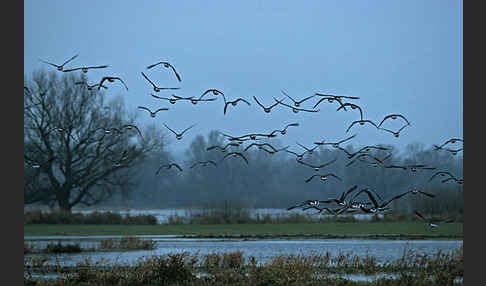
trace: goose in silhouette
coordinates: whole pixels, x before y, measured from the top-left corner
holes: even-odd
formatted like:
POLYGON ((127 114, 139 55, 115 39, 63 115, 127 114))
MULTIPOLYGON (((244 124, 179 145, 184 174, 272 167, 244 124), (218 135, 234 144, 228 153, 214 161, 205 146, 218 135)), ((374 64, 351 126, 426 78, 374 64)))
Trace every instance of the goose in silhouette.
POLYGON ((209 164, 213 164, 216 168, 217 166, 216 162, 212 160, 207 160, 209 161, 198 161, 191 165, 190 167, 191 169, 194 168, 194 167, 199 165, 204 166, 208 166, 209 164))
POLYGON ((253 98, 258 105, 262 108, 263 108, 264 112, 266 113, 270 113, 272 108, 278 105, 279 104, 278 101, 271 105, 267 107, 266 107, 259 102, 258 100, 254 95, 253 98))
POLYGON ((333 99, 351 99, 355 100, 360 99, 359 97, 349 96, 347 96, 327 94, 317 93, 316 91, 315 95, 323 97, 329 97, 333 99))
POLYGON ((207 147, 206 150, 209 151, 217 148, 218 149, 222 152, 226 152, 226 151, 229 146, 233 146, 237 147, 241 145, 238 143, 231 142, 227 144, 223 147, 219 146, 220 145, 215 145, 207 147))
POLYGON ((142 134, 140 130, 136 125, 130 124, 126 124, 122 126, 121 129, 129 130, 129 131, 133 130, 137 131, 137 132, 140 136, 141 137, 143 138, 142 134))
POLYGON ((452 149, 441 147, 441 151, 442 150, 446 151, 453 155, 457 155, 458 152, 463 151, 463 148, 456 149, 452 149))
POLYGON ((349 162, 345 165, 347 167, 351 165, 355 162, 357 161, 361 161, 367 163, 375 163, 382 164, 383 162, 379 159, 367 153, 361 153, 354 159, 349 162), (366 158, 369 158, 373 160, 373 162, 366 161, 366 158))
POLYGON ((416 195, 421 194, 428 197, 433 198, 435 197, 435 195, 430 193, 424 192, 418 189, 418 188, 414 188, 410 190, 407 192, 413 195, 416 195))
POLYGON ((333 177, 342 182, 342 179, 338 176, 332 173, 329 173, 325 174, 317 174, 313 175, 304 181, 307 183, 309 182, 315 177, 319 177, 321 181, 327 181, 329 177, 333 177))
POLYGON ((347 149, 338 146, 337 149, 341 150, 342 151, 347 154, 348 159, 352 159, 355 156, 359 154, 364 154, 372 150, 372 149, 386 151, 384 150, 389 150, 388 148, 379 146, 372 146, 368 145, 363 147, 357 151, 355 152, 350 152, 346 150, 347 149))
POLYGON ((175 134, 177 140, 181 140, 184 133, 196 125, 197 124, 194 124, 185 129, 180 133, 178 133, 173 130, 164 123, 164 126, 171 131, 171 132, 175 134))
POLYGON ((79 56, 77 55, 75 55, 66 61, 61 65, 59 65, 52 63, 42 60, 39 60, 45 63, 53 66, 57 68, 58 71, 63 71, 64 65, 65 65, 77 57, 79 56))
MULTIPOLYGON (((90 86, 87 82, 81 81, 83 82, 75 82, 76 85, 81 85, 81 84, 86 86, 89 91, 90 89, 90 91, 94 88, 99 86, 99 83, 91 85, 90 86)), ((107 89, 109 88, 104 85, 103 85, 100 87, 107 89)))
POLYGON ((148 108, 143 106, 138 106, 139 109, 145 110, 149 112, 151 117, 155 118, 156 114, 160 111, 168 110, 170 109, 163 107, 164 108, 160 108, 154 111, 152 111, 148 108))
POLYGON ((312 95, 307 97, 303 99, 298 101, 293 98, 287 94, 284 90, 281 90, 282 93, 287 97, 293 101, 295 107, 300 107, 300 106, 303 102, 316 96, 317 95, 312 95))
POLYGON ((168 169, 171 169, 172 167, 176 167, 178 170, 182 172, 184 170, 176 163, 172 163, 168 164, 164 164, 160 166, 156 172, 156 174, 157 176, 162 168, 168 169))
POLYGON ((303 145, 298 142, 296 142, 297 145, 306 150, 306 151, 309 155, 313 154, 313 151, 318 147, 317 145, 312 148, 309 148, 303 145))
POLYGON ((146 69, 150 69, 158 65, 163 65, 163 67, 172 69, 178 81, 181 82, 181 77, 174 67, 174 66, 167 62, 162 61, 154 64, 152 64, 146 67, 146 69))
POLYGON ((377 128, 379 127, 372 121, 370 120, 355 120, 357 121, 353 121, 349 126, 346 131, 346 133, 350 130, 352 126, 353 126, 357 123, 359 123, 361 125, 365 125, 363 124, 368 123, 372 125, 377 128))
POLYGON ((409 191, 408 191, 401 194, 395 196, 390 199, 387 200, 380 203, 378 203, 371 192, 366 192, 371 201, 373 205, 371 208, 366 207, 364 206, 360 207, 361 210, 366 213, 375 213, 387 211, 391 209, 390 207, 387 207, 391 202, 404 196, 411 192, 409 191))
POLYGON ((314 94, 322 97, 314 104, 313 109, 314 109, 322 102, 326 100, 330 103, 333 103, 335 100, 341 107, 342 105, 344 110, 347 111, 345 106, 343 106, 343 103, 341 99, 341 97, 331 96, 322 95, 317 93, 314 94))
POLYGON ((435 145, 434 143, 433 147, 434 146, 436 150, 440 150, 441 149, 445 146, 449 144, 453 144, 457 142, 462 142, 462 143, 464 142, 463 139, 457 138, 453 138, 449 139, 442 144, 440 145, 435 145))
POLYGON ((336 158, 335 158, 330 161, 326 163, 319 165, 315 165, 304 162, 301 160, 296 161, 299 163, 307 166, 310 167, 316 171, 319 171, 320 169, 325 167, 333 163, 338 159, 336 158))
POLYGON ((107 65, 103 65, 99 66, 86 66, 70 69, 63 70, 63 72, 70 72, 78 70, 82 70, 83 73, 87 73, 89 69, 100 69, 110 67, 107 65))
POLYGON ((302 210, 304 210, 308 208, 312 208, 317 207, 322 203, 324 203, 324 201, 318 200, 306 200, 302 202, 291 206, 286 209, 289 211, 296 208, 302 208, 302 210))
POLYGON ((287 131, 287 128, 291 126, 299 126, 299 123, 289 123, 291 124, 287 124, 283 129, 279 130, 278 129, 273 131, 272 134, 273 132, 277 133, 275 132, 280 132, 281 135, 285 135, 287 131))
POLYGON ((296 156, 296 160, 299 161, 303 160, 303 156, 308 152, 306 151, 302 152, 304 153, 299 154, 297 153, 286 149, 285 151, 292 154, 296 156))
MULTIPOLYGON (((118 161, 114 161, 112 160, 113 164, 114 162, 114 167, 118 167, 122 166, 124 161, 128 159, 127 152, 127 150, 124 150, 119 160, 118 161)), ((115 153, 113 150, 112 153, 115 153)))
POLYGON ((376 127, 380 130, 383 130, 393 134, 394 136, 398 138, 400 134, 400 133, 405 127, 410 126, 410 124, 407 124, 403 125, 400 129, 396 131, 392 131, 392 130, 380 127, 376 127))
POLYGON ((450 177, 455 178, 455 176, 449 172, 447 171, 438 171, 432 175, 429 179, 428 182, 432 181, 435 177, 440 176, 444 177, 446 176, 450 178, 450 177))
POLYGON ((289 105, 285 103, 281 100, 279 100, 274 97, 273 98, 277 103, 285 106, 291 108, 294 113, 298 113, 299 111, 310 112, 317 112, 321 111, 319 109, 315 110, 313 108, 313 110, 298 108, 294 106, 289 105))
POLYGON ((159 99, 167 100, 170 102, 168 103, 175 104, 177 100, 181 100, 177 98, 176 98, 174 94, 171 95, 174 96, 170 98, 164 97, 160 97, 153 94, 150 95, 153 97, 159 99))
POLYGON ((261 150, 265 151, 271 155, 272 155, 278 152, 286 150, 286 149, 290 147, 288 146, 278 149, 273 150, 269 150, 264 147, 261 148, 261 150))
POLYGON ((238 156, 242 158, 248 166, 248 161, 247 159, 242 153, 238 152, 230 152, 228 153, 224 156, 222 160, 223 160, 228 157, 238 157, 238 156))
POLYGON ((242 98, 239 98, 233 101, 229 101, 225 103, 224 108, 224 113, 225 115, 227 111, 227 107, 230 105, 233 106, 237 106, 237 103, 240 101, 244 102, 249 106, 251 105, 248 101, 242 98))
POLYGON ((390 119, 394 120, 398 118, 402 118, 407 124, 408 125, 410 125, 410 122, 401 114, 390 114, 386 116, 385 116, 378 126, 378 127, 382 127, 381 126, 386 120, 392 118, 390 119))
POLYGON ((463 179, 459 179, 454 177, 451 177, 447 178, 441 181, 441 183, 445 183, 452 180, 456 182, 456 183, 461 185, 465 182, 464 181, 463 179))
POLYGON ((347 201, 346 202, 346 197, 356 190, 358 186, 357 185, 353 185, 348 189, 342 192, 340 197, 338 198, 334 198, 326 200, 320 201, 323 203, 335 203, 340 206, 345 206, 349 205, 347 201))
POLYGON ((145 73, 141 72, 142 76, 152 85, 155 92, 160 92, 162 90, 174 90, 181 89, 178 87, 159 87, 155 85, 155 83, 146 76, 145 73))
POLYGON ((201 96, 198 98, 200 99, 204 98, 202 97, 208 94, 209 93, 211 93, 216 96, 218 95, 222 95, 225 105, 227 102, 227 101, 225 97, 224 93, 216 89, 207 89, 207 90, 203 92, 201 96))
POLYGON ((192 96, 190 97, 182 97, 175 95, 173 95, 173 97, 179 100, 185 100, 189 101, 193 104, 195 105, 196 104, 199 102, 210 101, 215 101, 216 99, 217 98, 201 99, 197 99, 192 96))
POLYGON ((101 80, 99 84, 98 85, 98 90, 100 89, 103 84, 103 83, 105 80, 111 83, 112 83, 116 80, 119 80, 125 87, 128 92, 128 88, 125 83, 120 77, 104 76, 101 80))
POLYGON ((320 146, 325 145, 330 145, 335 148, 339 148, 339 145, 347 141, 352 139, 352 138, 356 137, 356 134, 353 135, 349 137, 344 139, 337 142, 325 142, 325 140, 323 140, 320 142, 315 142, 313 143, 320 146))
POLYGON ((341 110, 342 109, 346 111, 346 109, 344 109, 348 106, 352 108, 350 109, 358 109, 360 113, 360 120, 363 120, 363 112, 361 107, 355 104, 351 103, 346 103, 342 104, 339 108, 338 106, 337 111, 341 110))
POLYGON ((253 146, 257 146, 260 150, 264 148, 264 146, 268 146, 270 148, 275 152, 277 152, 277 149, 272 146, 271 144, 267 143, 258 143, 254 142, 250 144, 244 149, 245 152, 250 148, 253 146))
POLYGON ((422 214, 415 210, 414 213, 425 222, 426 222, 429 227, 431 228, 435 228, 445 223, 450 223, 454 221, 453 219, 439 220, 434 220, 425 218, 422 214))
POLYGON ((396 168, 406 170, 410 170, 411 172, 415 172, 420 169, 427 170, 434 170, 437 168, 433 167, 426 167, 425 165, 421 164, 416 164, 412 165, 405 165, 401 166, 397 165, 388 165, 383 167, 386 168, 396 168))

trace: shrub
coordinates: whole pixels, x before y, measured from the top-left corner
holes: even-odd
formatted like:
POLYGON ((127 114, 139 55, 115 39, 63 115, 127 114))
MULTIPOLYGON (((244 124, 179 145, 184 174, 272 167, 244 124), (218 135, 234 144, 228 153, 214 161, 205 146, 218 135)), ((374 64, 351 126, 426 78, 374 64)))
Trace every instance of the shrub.
POLYGON ((153 225, 157 224, 157 218, 152 215, 141 215, 131 216, 128 214, 124 216, 120 214, 111 212, 101 212, 95 211, 89 214, 62 212, 63 211, 50 212, 43 212, 35 210, 36 211, 24 212, 24 224, 122 224, 153 225))

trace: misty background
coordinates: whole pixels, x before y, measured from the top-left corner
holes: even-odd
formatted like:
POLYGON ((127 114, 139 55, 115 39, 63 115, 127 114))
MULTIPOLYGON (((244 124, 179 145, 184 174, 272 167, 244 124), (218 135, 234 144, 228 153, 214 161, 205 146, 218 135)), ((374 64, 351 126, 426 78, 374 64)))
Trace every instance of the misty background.
MULTIPOLYGON (((439 145, 451 138, 463 138, 462 3, 457 1, 308 1, 304 3, 289 1, 247 1, 243 2, 211 1, 148 2, 86 1, 81 3, 58 1, 24 1, 24 78, 39 69, 56 70, 39 59, 60 64, 74 55, 79 54, 66 68, 108 64, 108 69, 90 70, 87 75, 89 83, 97 83, 105 75, 122 77, 128 87, 128 91, 118 82, 108 84, 107 97, 120 98, 141 127, 154 122, 166 134, 163 151, 153 155, 137 170, 136 185, 129 197, 114 197, 112 203, 157 207, 178 207, 202 204, 217 200, 239 200, 252 207, 283 207, 307 199, 324 199, 337 195, 350 186, 372 187, 385 197, 416 187, 447 194, 457 199, 457 184, 426 183, 435 171, 421 170, 415 172, 371 167, 357 163, 345 168, 348 161, 342 151, 331 148, 318 148, 305 161, 320 163, 339 158, 335 163, 324 169, 343 178, 343 183, 333 180, 304 182, 315 171, 296 162, 294 156, 283 151, 272 155, 260 150, 247 150, 248 166, 238 158, 226 159, 216 166, 188 168, 196 160, 220 160, 223 154, 205 149, 212 145, 227 143, 215 130, 236 136, 252 133, 267 133, 293 122, 299 123, 298 127, 290 127, 287 134, 270 140, 271 144, 299 153, 306 151, 295 143, 310 147, 319 140, 338 141, 356 133, 357 137, 343 145, 352 151, 367 145, 382 145, 392 149, 391 164, 423 164, 453 173, 462 178, 462 152, 456 155, 434 150, 432 144, 439 145), (401 113, 412 123, 397 137, 367 125, 354 127, 346 134, 346 128, 360 116, 355 110, 336 111, 338 105, 325 102, 320 104, 318 113, 294 112, 279 105, 266 114, 251 97, 256 96, 265 106, 274 103, 273 97, 283 98, 282 90, 297 100, 317 92, 360 97, 352 102, 363 108, 363 118, 379 123, 387 114, 401 113), (173 92, 161 91, 158 96, 178 95, 199 97, 205 90, 214 88, 223 92, 229 101, 241 97, 251 102, 250 106, 240 103, 223 114, 224 103, 221 98, 213 102, 178 102, 173 105, 152 97, 153 88, 141 75, 142 70, 161 87, 181 87, 173 92), (161 61, 171 62, 182 78, 179 83, 170 70, 161 68, 145 69, 149 65, 161 61), (185 171, 164 170, 154 175, 159 166, 172 161, 178 162, 185 171), (197 123, 178 141, 162 124, 179 131, 197 123), (153 110, 162 107, 170 108, 153 118, 136 106, 145 106, 153 110)), ((311 109, 319 97, 303 102, 302 108, 311 109)), ((386 123, 390 129, 399 129, 399 121, 386 123)), ((381 158, 389 152, 375 154, 381 158)))

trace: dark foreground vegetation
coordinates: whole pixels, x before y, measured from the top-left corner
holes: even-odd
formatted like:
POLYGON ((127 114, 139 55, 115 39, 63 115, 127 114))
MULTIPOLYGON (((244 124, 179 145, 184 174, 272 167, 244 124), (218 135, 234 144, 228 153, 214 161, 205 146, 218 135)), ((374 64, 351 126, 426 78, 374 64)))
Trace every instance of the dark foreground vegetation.
POLYGON ((408 251, 398 260, 382 263, 372 256, 361 257, 350 254, 341 253, 334 257, 328 253, 307 255, 282 255, 274 257, 266 263, 258 262, 252 255, 246 260, 242 252, 224 253, 215 253, 203 255, 184 253, 171 254, 164 256, 155 256, 139 260, 135 265, 125 266, 110 264, 103 261, 94 262, 88 259, 74 267, 68 267, 57 265, 44 265, 46 261, 33 258, 24 260, 24 285, 185 285, 377 285, 462 285, 464 274, 464 259, 463 246, 457 250, 445 253, 440 251, 433 255, 422 254, 408 251), (368 282, 357 282, 346 279, 340 276, 351 273, 368 275, 388 273, 392 276, 378 278, 368 282), (60 275, 56 278, 34 278, 34 274, 45 274, 54 273, 60 275))
POLYGON ((45 212, 38 210, 34 210, 32 211, 24 212, 24 224, 101 224, 105 225, 110 224, 135 225, 153 225, 157 224, 157 220, 155 216, 151 215, 136 215, 132 216, 128 214, 124 215, 112 212, 101 212, 95 211, 88 214, 65 212, 61 211, 45 212))

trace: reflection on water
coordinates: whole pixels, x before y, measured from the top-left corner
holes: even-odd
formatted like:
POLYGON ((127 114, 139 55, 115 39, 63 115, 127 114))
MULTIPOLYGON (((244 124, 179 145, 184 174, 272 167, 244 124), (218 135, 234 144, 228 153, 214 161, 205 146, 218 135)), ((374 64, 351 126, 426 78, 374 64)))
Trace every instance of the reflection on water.
MULTIPOLYGON (((299 255, 322 254, 329 252, 332 257, 342 254, 358 255, 362 257, 369 255, 376 257, 378 263, 400 259, 404 253, 410 250, 419 253, 435 254, 440 250, 444 252, 449 252, 461 248, 463 240, 368 240, 356 239, 300 240, 296 239, 290 240, 257 240, 251 241, 239 239, 189 239, 163 235, 165 236, 137 236, 139 237, 156 241, 156 249, 152 250, 95 252, 85 252, 73 254, 28 254, 24 257, 45 256, 49 258, 48 264, 75 265, 89 257, 95 262, 102 258, 108 260, 108 264, 114 263, 119 264, 133 264, 140 258, 146 258, 156 255, 165 255, 171 253, 180 253, 187 252, 192 255, 196 254, 203 255, 211 253, 223 253, 239 251, 243 252, 245 259, 254 256, 259 262, 264 263, 276 255, 299 255)), ((25 236, 24 240, 29 243, 33 242, 39 247, 43 247, 48 243, 59 240, 63 244, 79 243, 82 248, 98 247, 100 239, 118 238, 122 236, 98 236, 70 237, 66 238, 53 236, 47 237, 39 237, 25 236)))

